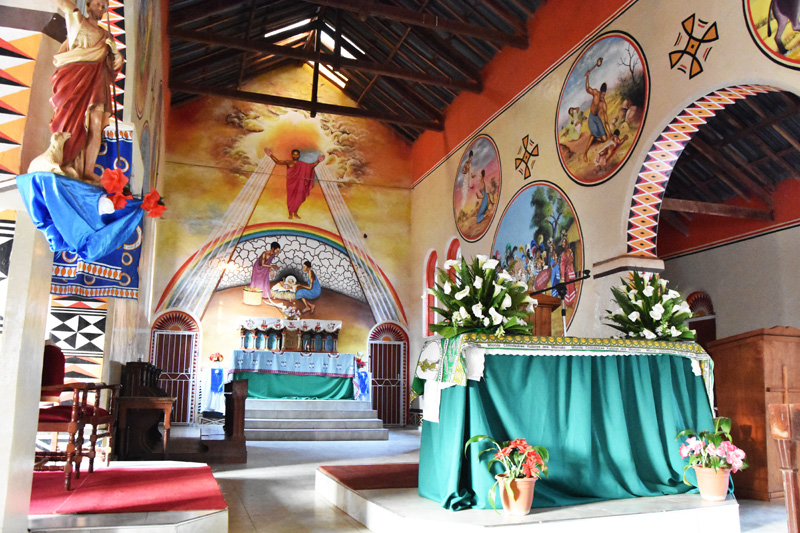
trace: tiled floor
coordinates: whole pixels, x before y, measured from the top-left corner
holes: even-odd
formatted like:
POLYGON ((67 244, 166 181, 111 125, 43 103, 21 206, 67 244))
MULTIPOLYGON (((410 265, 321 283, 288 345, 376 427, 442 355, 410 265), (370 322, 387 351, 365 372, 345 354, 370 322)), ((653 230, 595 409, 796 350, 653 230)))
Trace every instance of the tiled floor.
MULTIPOLYGON (((415 429, 391 430, 388 441, 357 442, 253 442, 248 444, 248 461, 246 465, 219 465, 212 468, 229 505, 229 532, 234 533, 267 532, 333 532, 366 531, 363 526, 316 494, 314 488, 315 473, 318 466, 336 464, 368 464, 418 461, 420 432, 415 429)), ((787 531, 785 510, 783 501, 769 503, 739 499, 742 532, 765 533, 783 533, 787 531)))

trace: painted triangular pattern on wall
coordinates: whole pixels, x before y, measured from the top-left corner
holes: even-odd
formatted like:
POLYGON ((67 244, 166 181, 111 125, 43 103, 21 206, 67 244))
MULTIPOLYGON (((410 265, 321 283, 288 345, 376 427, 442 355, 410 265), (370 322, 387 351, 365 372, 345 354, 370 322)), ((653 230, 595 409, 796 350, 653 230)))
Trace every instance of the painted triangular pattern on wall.
POLYGON ((48 323, 49 335, 63 351, 66 359, 66 379, 82 381, 93 381, 101 379, 107 310, 106 300, 96 300, 80 297, 67 297, 61 298, 53 297, 51 301, 51 308, 48 323))
POLYGON ((0 100, 0 180, 10 179, 21 172, 21 145, 26 123, 37 50, 41 39, 41 33, 0 26, 0 100))

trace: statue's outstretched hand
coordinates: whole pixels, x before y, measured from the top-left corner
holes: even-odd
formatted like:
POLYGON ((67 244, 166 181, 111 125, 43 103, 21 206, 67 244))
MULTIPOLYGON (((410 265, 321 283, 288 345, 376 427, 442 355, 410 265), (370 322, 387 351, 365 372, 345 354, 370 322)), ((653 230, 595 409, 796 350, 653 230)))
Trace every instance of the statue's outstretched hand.
POLYGON ((325 156, 324 155, 320 155, 318 158, 319 163, 320 162, 323 162, 325 160, 325 156))
POLYGON ((265 148, 264 151, 265 155, 270 156, 272 155, 272 153, 271 149, 267 148, 265 148))

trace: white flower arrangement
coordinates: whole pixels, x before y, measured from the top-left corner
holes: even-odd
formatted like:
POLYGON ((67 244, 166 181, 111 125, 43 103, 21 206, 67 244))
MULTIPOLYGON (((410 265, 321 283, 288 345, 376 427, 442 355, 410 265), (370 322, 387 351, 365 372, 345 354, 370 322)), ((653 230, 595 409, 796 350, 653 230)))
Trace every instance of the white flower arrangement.
POLYGON ((525 335, 531 334, 532 326, 525 321, 529 314, 525 309, 536 303, 528 294, 527 285, 514 281, 506 272, 497 270, 499 262, 486 256, 477 255, 470 265, 464 258, 460 261, 451 260, 445 261, 443 269, 437 269, 438 282, 426 292, 435 296, 442 307, 430 306, 431 309, 443 317, 442 322, 430 324, 430 330, 447 338, 469 332, 483 332, 500 337, 506 334, 525 335), (454 272, 452 279, 449 273, 451 268, 454 272))
POLYGON ((640 274, 635 271, 629 280, 622 280, 622 285, 611 289, 614 299, 619 307, 613 311, 607 310, 607 325, 622 332, 626 338, 641 338, 649 340, 690 341, 695 340, 695 331, 688 328, 685 322, 693 315, 688 304, 676 290, 667 290, 667 281, 654 274, 640 274))

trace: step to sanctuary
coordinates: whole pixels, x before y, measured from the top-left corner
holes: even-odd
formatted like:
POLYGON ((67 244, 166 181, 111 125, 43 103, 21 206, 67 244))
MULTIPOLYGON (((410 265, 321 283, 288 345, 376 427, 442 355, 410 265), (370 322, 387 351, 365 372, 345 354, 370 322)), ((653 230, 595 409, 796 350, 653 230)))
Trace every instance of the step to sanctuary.
POLYGON ((348 400, 289 400, 247 399, 245 406, 245 437, 247 441, 292 441, 388 440, 388 430, 383 428, 383 424, 368 402, 348 400))
MULTIPOLYGON (((709 502, 702 500, 698 494, 691 494, 611 500, 558 508, 534 508, 527 516, 511 516, 488 509, 471 509, 455 512, 442 508, 437 502, 418 496, 417 487, 409 487, 405 475, 399 484, 391 485, 379 476, 372 480, 363 470, 365 466, 356 467, 356 473, 348 472, 348 466, 320 467, 315 474, 315 492, 375 533, 399 533, 409 531, 417 533, 440 533, 444 531, 510 533, 514 532, 553 533, 617 532, 622 533, 673 533, 677 531, 717 531, 729 533, 740 533, 739 506, 732 494, 723 502, 709 502), (347 475, 342 478, 335 477, 337 469, 347 475)), ((372 465, 379 471, 402 465, 372 465)))

